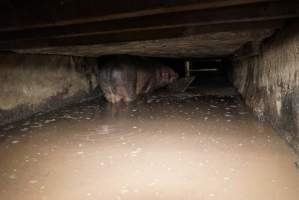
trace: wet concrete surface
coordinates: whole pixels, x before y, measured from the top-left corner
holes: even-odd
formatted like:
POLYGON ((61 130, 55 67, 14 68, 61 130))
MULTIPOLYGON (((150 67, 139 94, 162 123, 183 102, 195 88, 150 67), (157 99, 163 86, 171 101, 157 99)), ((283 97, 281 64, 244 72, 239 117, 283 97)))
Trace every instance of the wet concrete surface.
POLYGON ((297 200, 299 196, 299 172, 295 166, 296 156, 292 151, 267 123, 258 122, 244 106, 238 96, 204 96, 184 95, 166 96, 153 96, 133 104, 115 106, 96 100, 68 107, 46 114, 39 113, 29 119, 0 128, 0 200, 53 200, 126 199, 192 199, 207 200, 211 199, 232 200, 297 200))

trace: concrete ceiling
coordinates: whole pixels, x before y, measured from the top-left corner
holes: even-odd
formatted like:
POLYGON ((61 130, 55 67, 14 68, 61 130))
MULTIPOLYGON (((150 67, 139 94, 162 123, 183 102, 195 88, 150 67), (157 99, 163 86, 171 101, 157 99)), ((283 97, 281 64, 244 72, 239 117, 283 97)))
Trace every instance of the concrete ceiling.
POLYGON ((89 56, 93 57, 110 54, 129 54, 149 56, 172 57, 210 57, 231 55, 250 42, 257 44, 265 38, 271 36, 275 31, 283 26, 287 20, 299 17, 299 2, 294 0, 169 0, 165 1, 155 0, 121 0, 100 1, 92 0, 70 0, 66 1, 56 0, 46 1, 34 0, 26 1, 4 0, 0 2, 0 51, 13 51, 19 53, 60 54, 66 55, 89 56))

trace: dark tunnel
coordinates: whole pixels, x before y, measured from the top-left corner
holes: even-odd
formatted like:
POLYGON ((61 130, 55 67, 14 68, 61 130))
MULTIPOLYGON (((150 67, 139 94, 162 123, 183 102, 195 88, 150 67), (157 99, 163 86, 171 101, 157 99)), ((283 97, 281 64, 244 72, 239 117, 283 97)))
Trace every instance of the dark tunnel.
POLYGON ((0 200, 109 200, 113 199, 206 200, 299 200, 299 31, 299 2, 295 0, 170 0, 166 1, 154 0, 129 0, 115 1, 76 0, 26 1, 2 0, 0 7, 0 200))

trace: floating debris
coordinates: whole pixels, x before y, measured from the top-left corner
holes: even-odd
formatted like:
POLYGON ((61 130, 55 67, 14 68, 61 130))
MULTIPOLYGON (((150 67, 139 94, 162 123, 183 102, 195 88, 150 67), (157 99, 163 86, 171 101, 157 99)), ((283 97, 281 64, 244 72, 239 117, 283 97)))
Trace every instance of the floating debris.
POLYGON ((35 184, 39 182, 36 180, 30 180, 29 183, 31 184, 35 184))
POLYGON ((34 123, 34 125, 29 126, 32 128, 40 128, 44 126, 40 123, 34 123))
POLYGON ((241 115, 245 115, 249 113, 246 112, 237 112, 241 115))
POLYGON ((28 122, 23 123, 23 126, 26 126, 30 125, 30 121, 26 121, 28 122))
POLYGON ((11 179, 16 179, 17 178, 15 174, 13 174, 8 177, 11 179))
POLYGON ((51 123, 56 121, 56 119, 47 119, 49 120, 45 120, 44 123, 46 124, 51 123))
POLYGON ((3 128, 4 131, 7 131, 13 129, 15 127, 13 125, 9 125, 9 126, 3 128))
POLYGON ((29 128, 24 128, 20 129, 20 131, 25 132, 29 130, 29 128))
POLYGON ((136 157, 138 153, 139 153, 143 150, 141 148, 137 148, 136 150, 130 152, 130 154, 132 157, 136 157))

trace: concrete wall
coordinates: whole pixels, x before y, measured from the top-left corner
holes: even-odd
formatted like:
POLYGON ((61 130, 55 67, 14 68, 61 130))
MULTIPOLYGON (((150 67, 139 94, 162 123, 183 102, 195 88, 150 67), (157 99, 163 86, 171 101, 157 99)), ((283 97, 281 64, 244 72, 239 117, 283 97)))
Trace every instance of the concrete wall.
POLYGON ((234 63, 233 74, 233 80, 234 84, 238 89, 247 104, 261 120, 266 120, 270 122, 295 150, 299 155, 299 21, 296 21, 289 24, 272 38, 268 39, 263 43, 260 56, 248 58, 234 63))
POLYGON ((67 56, 41 55, 0 54, 0 125, 21 119, 29 116, 37 112, 55 109, 70 103, 74 103, 93 94, 93 92, 97 86, 95 72, 95 67, 98 65, 96 59, 84 58, 67 56))

